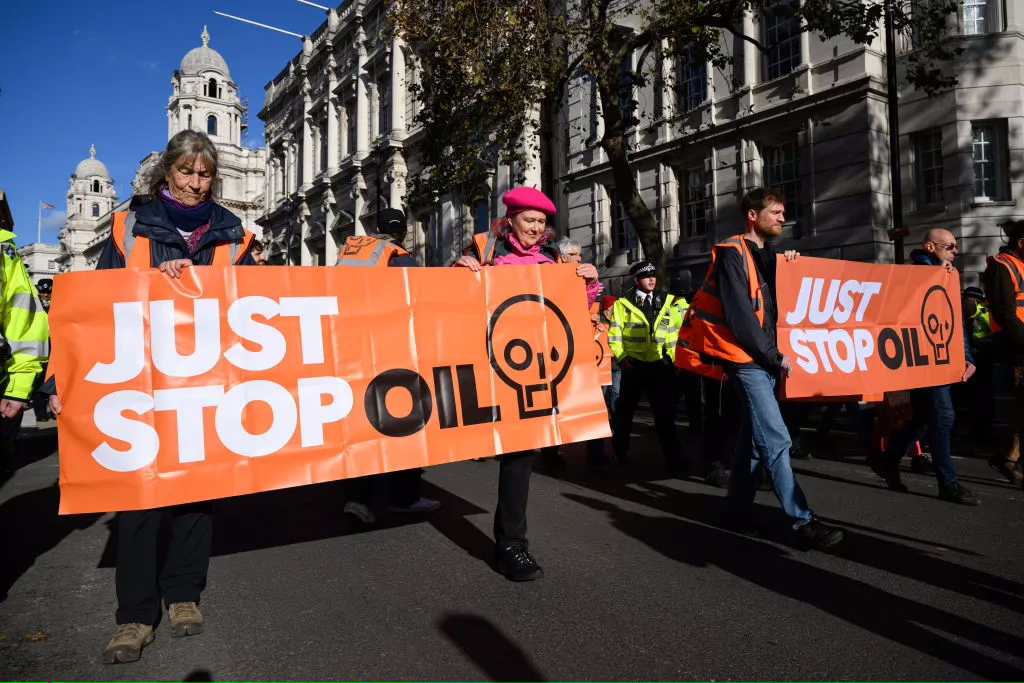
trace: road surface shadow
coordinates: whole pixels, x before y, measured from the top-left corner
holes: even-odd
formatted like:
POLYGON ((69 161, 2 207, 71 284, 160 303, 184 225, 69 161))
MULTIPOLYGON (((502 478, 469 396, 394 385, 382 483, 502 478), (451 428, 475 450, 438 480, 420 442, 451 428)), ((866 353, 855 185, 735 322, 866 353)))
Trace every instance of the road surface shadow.
MULTIPOLYGON (((214 528, 212 556, 221 556, 351 535, 361 534, 413 524, 428 523, 472 556, 486 561, 494 544, 465 517, 487 512, 466 500, 426 481, 422 482, 422 495, 442 501, 443 508, 432 513, 416 514, 378 512, 378 520, 372 525, 363 525, 352 521, 343 514, 344 490, 343 482, 330 482, 223 499, 213 500, 214 528)), ((110 533, 99 562, 99 567, 111 567, 116 565, 118 516, 114 515, 108 523, 110 533)))
POLYGON ((51 485, 15 496, 0 505, 0 576, 0 601, 6 599, 9 589, 35 562, 37 558, 55 547, 73 531, 89 527, 100 518, 101 514, 58 516, 59 490, 56 482, 51 485))
POLYGON ((673 560, 697 567, 716 567, 773 592, 800 601, 890 640, 912 648, 979 676, 993 680, 1020 680, 1024 671, 956 641, 969 640, 984 648, 1016 656, 1024 650, 1023 639, 929 605, 925 605, 856 580, 801 562, 778 546, 677 517, 649 516, 626 510, 614 503, 575 493, 564 493, 566 498, 593 509, 606 512, 614 527, 673 560))
POLYGON ((523 650, 506 636, 488 620, 480 616, 471 614, 454 613, 447 614, 438 621, 438 630, 461 650, 467 658, 485 672, 490 681, 544 681, 548 680, 536 668, 523 650))

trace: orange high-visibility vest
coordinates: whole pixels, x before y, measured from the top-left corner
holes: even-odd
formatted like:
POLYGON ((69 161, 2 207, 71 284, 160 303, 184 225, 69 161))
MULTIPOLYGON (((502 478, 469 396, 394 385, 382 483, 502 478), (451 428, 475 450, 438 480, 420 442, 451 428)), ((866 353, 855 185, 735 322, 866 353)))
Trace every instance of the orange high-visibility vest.
POLYGON ((387 267, 390 259, 394 255, 410 255, 406 250, 387 237, 366 235, 348 237, 339 254, 338 266, 381 267, 387 267))
MULTIPOLYGON (((115 213, 112 222, 111 233, 115 246, 125 259, 125 268, 149 268, 154 267, 151 261, 150 239, 131 233, 135 222, 135 215, 133 211, 115 213)), ((238 263, 248 251, 256 235, 244 229, 244 237, 242 242, 223 242, 215 245, 210 265, 219 266, 233 265, 238 263)))
MULTIPOLYGON (((463 255, 472 255, 472 247, 475 246, 479 256, 479 260, 482 265, 492 265, 498 240, 490 231, 484 233, 478 233, 473 236, 472 244, 464 250, 463 255)), ((556 262, 561 263, 563 262, 561 255, 556 251, 556 262)))
POLYGON ((692 304, 684 314, 675 352, 675 365, 687 371, 702 375, 715 380, 725 380, 723 366, 707 362, 695 351, 691 348, 690 343, 692 336, 692 320, 696 310, 692 304))
MULTIPOLYGON (((1002 253, 988 258, 989 266, 994 262, 1007 269, 1014 285, 1016 297, 1016 314, 1018 319, 1024 322, 1024 263, 1015 255, 1008 253, 1002 253)), ((990 316, 991 331, 993 334, 1003 329, 998 324, 994 316, 990 316)))
MULTIPOLYGON (((742 235, 736 235, 715 246, 712 252, 712 259, 707 276, 690 307, 691 314, 687 318, 689 324, 681 330, 679 344, 687 348, 699 358, 706 357, 736 364, 750 363, 754 360, 739 344, 733 333, 726 325, 715 265, 723 249, 736 249, 743 257, 744 271, 748 281, 748 293, 752 308, 760 325, 764 325, 764 307, 760 289, 765 283, 761 280, 751 253, 742 235)), ((685 352, 683 362, 692 362, 693 356, 685 352)), ((681 361, 677 354, 677 365, 681 361)))

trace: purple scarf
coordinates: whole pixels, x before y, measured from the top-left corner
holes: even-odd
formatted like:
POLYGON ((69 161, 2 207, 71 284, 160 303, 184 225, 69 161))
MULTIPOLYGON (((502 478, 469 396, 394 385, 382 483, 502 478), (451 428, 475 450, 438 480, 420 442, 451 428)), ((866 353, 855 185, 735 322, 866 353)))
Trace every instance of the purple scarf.
POLYGON ((185 238, 190 256, 194 253, 202 238, 210 230, 210 222, 214 203, 212 199, 203 202, 194 207, 187 206, 174 198, 170 193, 166 185, 165 185, 160 188, 159 196, 170 217, 175 228, 188 234, 185 238))

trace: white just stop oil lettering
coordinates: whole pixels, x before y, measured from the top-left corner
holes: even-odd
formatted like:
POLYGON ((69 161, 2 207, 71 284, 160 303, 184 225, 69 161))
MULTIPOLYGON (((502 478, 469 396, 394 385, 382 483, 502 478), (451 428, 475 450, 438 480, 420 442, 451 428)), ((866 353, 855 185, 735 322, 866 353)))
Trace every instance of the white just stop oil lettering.
MULTIPOLYGON (((297 379, 298 406, 289 389, 267 380, 245 381, 226 390, 223 384, 156 390, 151 395, 137 390, 117 390, 101 398, 94 407, 94 424, 106 437, 128 442, 129 450, 116 450, 104 441, 91 455, 103 468, 120 472, 134 471, 152 464, 160 450, 159 434, 150 424, 124 416, 127 411, 141 416, 151 411, 171 411, 176 413, 179 463, 205 461, 204 408, 215 408, 215 430, 223 446, 239 456, 256 457, 272 454, 287 444, 299 427, 302 447, 324 446, 324 425, 345 418, 353 408, 353 392, 348 382, 332 375, 297 379), (271 427, 263 434, 250 434, 241 422, 246 406, 255 400, 269 404, 273 415, 271 427)), ((176 315, 173 301, 151 301, 149 307, 151 359, 147 358, 144 303, 138 302, 114 303, 114 357, 111 363, 96 362, 87 375, 86 381, 107 386, 135 380, 151 364, 155 371, 168 377, 189 378, 205 374, 215 367, 222 357, 220 301, 216 299, 196 299, 192 318, 196 343, 191 354, 181 356, 176 347, 176 315)), ((227 309, 228 326, 237 336, 260 349, 252 352, 237 341, 222 356, 237 369, 256 372, 276 367, 289 351, 284 333, 267 323, 253 319, 298 318, 302 365, 324 364, 323 318, 338 315, 337 297, 284 297, 277 299, 250 295, 234 301, 227 309)))
MULTIPOLYGON (((828 292, 823 296, 826 280, 822 278, 803 277, 795 309, 785 314, 787 325, 798 325, 806 322, 813 325, 846 324, 852 318, 857 322, 862 322, 872 298, 881 291, 882 283, 835 279, 828 281, 828 292)), ((790 329, 790 344, 797 357, 797 364, 807 373, 816 375, 821 367, 826 373, 834 372, 833 366, 846 375, 858 371, 867 372, 866 360, 875 353, 875 341, 869 331, 864 329, 790 329)))

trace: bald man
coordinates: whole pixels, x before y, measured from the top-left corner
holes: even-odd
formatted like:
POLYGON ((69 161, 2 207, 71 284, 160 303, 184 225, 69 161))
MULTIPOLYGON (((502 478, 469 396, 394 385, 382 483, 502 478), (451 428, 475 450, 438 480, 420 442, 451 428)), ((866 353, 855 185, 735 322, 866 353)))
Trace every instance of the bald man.
MULTIPOLYGON (((901 482, 898 464, 910 445, 928 433, 931 446, 931 453, 939 488, 939 499, 963 505, 977 505, 979 501, 972 493, 958 482, 950 451, 950 440, 955 418, 950 385, 912 390, 911 397, 914 413, 913 417, 891 440, 885 453, 872 454, 868 462, 872 470, 884 480, 890 490, 904 493, 909 489, 901 482)), ((933 229, 927 232, 920 248, 911 253, 912 264, 922 266, 943 267, 950 273, 953 269, 953 262, 958 252, 957 240, 949 230, 933 229)), ((966 381, 976 372, 965 330, 966 365, 962 381, 966 381)))

